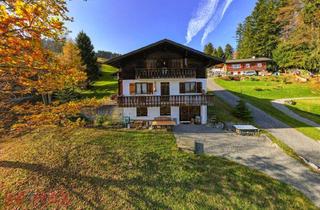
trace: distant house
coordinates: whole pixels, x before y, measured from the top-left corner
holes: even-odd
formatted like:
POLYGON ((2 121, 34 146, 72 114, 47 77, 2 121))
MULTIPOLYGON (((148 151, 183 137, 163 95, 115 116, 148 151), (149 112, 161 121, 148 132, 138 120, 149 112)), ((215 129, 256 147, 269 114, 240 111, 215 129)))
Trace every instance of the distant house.
POLYGON ((211 66, 216 64, 223 63, 223 61, 205 54, 199 51, 169 40, 165 39, 121 56, 112 59, 107 62, 110 65, 119 68, 118 93, 118 106, 123 108, 123 116, 131 120, 142 121, 151 121, 156 118, 165 117, 175 120, 177 124, 197 121, 203 124, 207 124, 207 107, 210 96, 206 95, 207 89, 207 79, 206 69, 211 66))
POLYGON ((262 75, 266 75, 267 73, 267 64, 273 61, 272 60, 272 59, 264 57, 258 57, 260 58, 252 57, 254 58, 246 59, 240 59, 226 60, 225 64, 224 69, 227 73, 227 74, 236 75, 255 75, 253 74, 262 75))

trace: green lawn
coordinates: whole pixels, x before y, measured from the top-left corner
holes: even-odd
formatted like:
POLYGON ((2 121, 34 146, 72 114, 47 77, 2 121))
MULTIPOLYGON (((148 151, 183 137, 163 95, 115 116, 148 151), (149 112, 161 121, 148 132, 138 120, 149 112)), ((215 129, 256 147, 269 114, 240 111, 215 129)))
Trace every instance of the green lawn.
POLYGON ((92 88, 89 90, 81 90, 80 93, 82 96, 90 98, 94 97, 98 98, 102 98, 106 96, 110 96, 117 93, 117 79, 112 76, 113 73, 117 72, 117 69, 111 66, 107 65, 101 65, 101 70, 102 76, 96 81, 91 84, 92 88))
POLYGON ((44 128, 30 134, 14 139, 0 141, 0 209, 6 205, 7 209, 59 208, 68 207, 68 209, 317 209, 310 201, 294 188, 271 178, 255 170, 218 157, 198 156, 180 151, 176 147, 174 137, 171 133, 159 131, 136 131, 89 129, 78 129, 68 131, 64 128, 44 128))
POLYGON ((301 122, 289 117, 280 111, 271 106, 271 100, 282 98, 301 97, 316 96, 320 96, 320 91, 312 90, 308 84, 291 82, 287 81, 284 77, 251 77, 254 79, 249 79, 242 81, 228 81, 221 79, 216 79, 217 84, 218 84, 242 98, 256 106, 262 109, 271 115, 275 117, 300 131, 306 135, 316 140, 320 140, 320 131, 301 122), (260 81, 252 81, 252 80, 260 79, 260 81))
POLYGON ((287 105, 288 108, 300 115, 320 124, 320 98, 316 99, 309 99, 295 100, 296 104, 294 105, 287 105))

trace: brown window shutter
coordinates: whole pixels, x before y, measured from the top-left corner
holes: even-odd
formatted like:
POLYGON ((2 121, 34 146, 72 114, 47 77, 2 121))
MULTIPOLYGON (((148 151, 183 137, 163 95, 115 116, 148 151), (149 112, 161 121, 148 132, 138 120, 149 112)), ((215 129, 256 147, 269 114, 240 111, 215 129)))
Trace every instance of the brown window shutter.
POLYGON ((180 83, 180 93, 185 93, 185 83, 180 83))
POLYGON ((197 93, 202 93, 202 83, 201 82, 197 82, 197 93))
POLYGON ((129 89, 130 91, 130 95, 134 95, 135 93, 135 83, 130 83, 129 89))
POLYGON ((153 83, 148 83, 148 94, 153 94, 153 83))

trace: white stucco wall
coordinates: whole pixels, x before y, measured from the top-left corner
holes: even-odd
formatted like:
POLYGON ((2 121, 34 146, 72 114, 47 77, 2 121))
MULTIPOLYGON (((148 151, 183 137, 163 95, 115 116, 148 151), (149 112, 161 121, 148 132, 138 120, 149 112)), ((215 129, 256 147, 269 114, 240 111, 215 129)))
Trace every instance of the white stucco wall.
MULTIPOLYGON (((152 82, 154 83, 154 95, 161 95, 161 82, 169 82, 170 90, 170 95, 198 95, 202 93, 190 93, 180 94, 180 87, 179 82, 201 82, 203 90, 207 91, 207 79, 141 79, 139 80, 122 80, 123 92, 123 96, 130 96, 130 83, 147 82, 149 83, 152 82)), ((152 120, 156 117, 160 117, 160 107, 148 107, 148 116, 144 117, 137 117, 136 112, 136 107, 132 107, 128 108, 123 108, 123 117, 129 117, 134 120, 152 120)), ((176 119, 178 125, 180 122, 180 111, 179 106, 171 106, 171 118, 176 119)), ((201 108, 201 124, 207 124, 207 106, 203 105, 201 108)))
MULTIPOLYGON (((126 96, 130 96, 130 87, 129 89, 130 83, 139 83, 143 82, 152 83, 154 84, 154 91, 155 91, 153 95, 160 95, 161 93, 161 82, 169 82, 170 88, 170 95, 184 95, 184 94, 180 94, 180 88, 179 83, 182 82, 201 82, 202 84, 202 89, 206 91, 207 91, 207 79, 142 79, 138 80, 124 80, 122 81, 123 91, 123 95, 126 96)), ((185 93, 185 94, 190 95, 194 94, 195 95, 200 94, 198 93, 185 93)))
POLYGON ((207 106, 206 105, 202 105, 201 108, 201 124, 206 124, 207 122, 207 106))

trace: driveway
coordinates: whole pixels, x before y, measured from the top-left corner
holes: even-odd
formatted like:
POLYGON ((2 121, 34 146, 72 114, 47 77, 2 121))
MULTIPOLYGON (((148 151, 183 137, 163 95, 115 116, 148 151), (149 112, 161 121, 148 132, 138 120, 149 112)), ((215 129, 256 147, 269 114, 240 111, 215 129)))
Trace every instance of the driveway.
MULTIPOLYGON (((274 136, 279 139, 293 149, 299 155, 316 165, 320 167, 320 143, 306 136, 300 132, 271 116, 260 109, 248 103, 247 105, 251 112, 255 122, 259 127, 268 131, 274 136)), ((233 107, 236 106, 239 97, 229 92, 220 86, 215 83, 212 79, 208 79, 208 89, 214 91, 215 95, 217 96, 233 107)))
POLYGON ((319 97, 304 97, 300 98, 292 98, 280 99, 274 100, 271 102, 273 107, 274 107, 281 111, 287 115, 293 118, 306 124, 316 128, 320 130, 320 124, 317 123, 309 119, 303 117, 297 114, 285 106, 286 101, 292 100, 311 99, 320 99, 319 97))
POLYGON ((222 130, 216 129, 201 125, 179 125, 174 128, 174 135, 175 135, 178 147, 189 150, 194 150, 194 141, 203 141, 206 154, 224 157, 244 165, 257 169, 274 178, 291 185, 303 193, 319 207, 320 207, 320 175, 313 172, 296 160, 288 156, 279 148, 266 137, 249 137, 239 136, 234 133, 226 132, 222 130))

